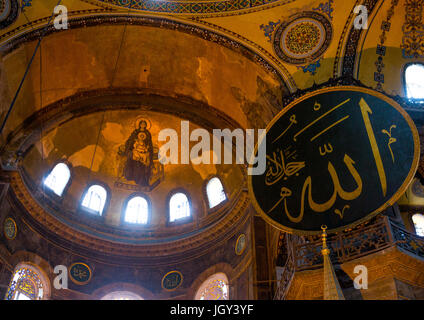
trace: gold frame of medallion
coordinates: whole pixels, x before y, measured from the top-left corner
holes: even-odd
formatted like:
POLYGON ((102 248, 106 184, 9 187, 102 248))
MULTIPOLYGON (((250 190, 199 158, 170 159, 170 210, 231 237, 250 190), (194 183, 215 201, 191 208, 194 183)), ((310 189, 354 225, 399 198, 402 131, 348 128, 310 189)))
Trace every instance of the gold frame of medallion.
POLYGON ((234 247, 235 251, 234 249, 236 255, 241 256, 244 252, 245 251, 247 246, 246 244, 247 240, 246 235, 247 234, 243 233, 239 235, 236 241, 235 248, 234 247), (237 252, 237 248, 240 240, 244 235, 245 241, 245 243, 242 250, 239 252, 237 252))
MULTIPOLYGON (((327 233, 336 233, 356 226, 372 218, 385 209, 393 205, 406 191, 410 183, 411 183, 418 168, 420 155, 420 143, 418 131, 414 122, 404 109, 395 101, 382 93, 371 89, 353 86, 339 86, 320 89, 306 94, 290 103, 274 117, 266 127, 266 133, 271 128, 273 124, 292 108, 299 103, 309 98, 326 92, 343 91, 349 90, 368 94, 384 101, 389 104, 401 114, 408 124, 412 133, 414 144, 414 156, 410 170, 406 178, 402 184, 392 197, 377 209, 358 220, 345 226, 328 230, 327 233)), ((322 233, 322 229, 315 231, 308 231, 291 228, 284 226, 270 218, 261 208, 257 202, 252 185, 252 176, 248 174, 248 191, 253 205, 255 209, 266 222, 276 228, 282 231, 299 235, 318 235, 322 233)), ((266 136, 264 135, 256 145, 252 157, 256 154, 259 145, 266 136)))
POLYGON ((170 292, 177 290, 183 283, 184 278, 181 272, 177 270, 172 270, 174 271, 170 271, 164 275, 161 281, 161 286, 163 290, 170 292), (164 287, 163 282, 164 284, 164 280, 169 274, 173 274, 171 273, 177 273, 181 276, 181 280, 177 287, 176 287, 173 289, 168 289, 164 287))
POLYGON ((16 222, 13 218, 9 217, 8 217, 4 220, 3 225, 3 235, 4 235, 6 239, 10 240, 14 240, 16 238, 18 231, 17 225, 16 222), (11 221, 13 223, 15 230, 14 236, 12 237, 10 237, 6 234, 5 225, 7 221, 11 221))
POLYGON ((72 282, 73 282, 78 285, 84 285, 90 282, 92 277, 92 271, 90 267, 86 264, 81 262, 76 262, 72 264, 71 265, 68 270, 68 275, 72 282), (73 266, 74 266, 78 264, 83 265, 89 269, 90 275, 88 280, 84 282, 80 282, 74 279, 71 274, 71 270, 73 266))

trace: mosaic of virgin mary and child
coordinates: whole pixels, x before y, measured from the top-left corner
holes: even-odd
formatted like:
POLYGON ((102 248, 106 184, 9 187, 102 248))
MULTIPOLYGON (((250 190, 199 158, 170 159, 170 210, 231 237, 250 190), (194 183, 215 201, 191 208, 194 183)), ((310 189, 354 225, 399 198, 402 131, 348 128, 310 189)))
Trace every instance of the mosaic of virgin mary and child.
POLYGON ((154 159, 157 159, 157 151, 156 153, 152 141, 152 137, 148 127, 149 124, 147 119, 142 118, 137 118, 135 125, 135 129, 127 140, 126 143, 119 148, 118 155, 127 157, 123 171, 123 175, 127 181, 133 181, 140 186, 149 186, 153 176, 158 170, 157 166, 154 162, 154 159))

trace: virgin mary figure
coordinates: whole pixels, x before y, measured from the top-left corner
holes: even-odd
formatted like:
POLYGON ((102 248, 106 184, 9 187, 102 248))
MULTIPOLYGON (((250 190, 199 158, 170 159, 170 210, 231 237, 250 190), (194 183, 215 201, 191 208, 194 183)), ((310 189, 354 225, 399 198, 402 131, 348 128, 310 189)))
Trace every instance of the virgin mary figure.
POLYGON ((151 134, 147 128, 147 123, 145 119, 136 120, 136 128, 129 137, 124 146, 121 147, 118 153, 121 155, 126 157, 126 161, 123 174, 127 180, 132 181, 141 186, 149 186, 149 182, 151 174, 153 162, 153 147, 151 134))

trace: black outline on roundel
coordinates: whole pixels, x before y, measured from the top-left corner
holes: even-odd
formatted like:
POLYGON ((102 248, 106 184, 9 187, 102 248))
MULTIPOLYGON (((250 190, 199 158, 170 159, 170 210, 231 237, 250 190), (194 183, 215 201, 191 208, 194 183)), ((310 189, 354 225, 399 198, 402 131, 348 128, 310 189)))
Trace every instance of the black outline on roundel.
MULTIPOLYGON (((407 176, 396 192, 387 201, 374 211, 365 215, 352 223, 335 228, 327 230, 327 234, 343 231, 354 227, 372 218, 389 207, 395 204, 398 199, 405 193, 414 177, 419 165, 420 153, 420 140, 418 131, 413 120, 400 104, 390 97, 382 93, 372 89, 354 86, 339 86, 323 88, 313 91, 293 101, 275 116, 269 123, 266 128, 266 132, 286 113, 301 102, 317 95, 328 92, 345 91, 352 91, 364 93, 380 99, 384 101, 399 112, 410 127, 413 139, 414 147, 414 156, 407 176)), ((281 231, 302 236, 309 235, 317 235, 322 234, 322 230, 307 230, 290 228, 281 224, 270 217, 263 211, 256 198, 253 188, 252 182, 253 176, 248 174, 248 190, 253 206, 259 215, 269 224, 281 231)), ((256 155, 260 141, 257 141, 254 151, 251 155, 256 155)), ((267 139, 265 134, 261 139, 267 139)))

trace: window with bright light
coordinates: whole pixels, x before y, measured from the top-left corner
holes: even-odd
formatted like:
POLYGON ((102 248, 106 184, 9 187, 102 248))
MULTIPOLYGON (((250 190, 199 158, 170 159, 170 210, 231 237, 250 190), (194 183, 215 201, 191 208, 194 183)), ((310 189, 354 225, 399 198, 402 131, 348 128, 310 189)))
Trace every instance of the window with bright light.
POLYGON ((101 298, 101 300, 144 300, 142 297, 132 292, 128 291, 116 291, 108 294, 101 298))
POLYGON ((227 199, 223 186, 219 178, 215 177, 209 181, 207 185, 206 190, 207 195, 209 204, 209 208, 212 208, 218 205, 223 202, 227 199))
POLYGON ((45 288, 46 284, 43 283, 41 274, 35 267, 28 265, 20 265, 15 271, 14 273, 6 294, 6 300, 41 300, 44 298, 45 288))
POLYGON ((195 296, 195 300, 229 300, 229 293, 228 280, 227 276, 223 273, 216 273, 204 281, 197 291, 195 296))
POLYGON ((424 99, 424 64, 411 64, 406 67, 405 72, 405 78, 406 94, 409 99, 417 99, 421 100, 424 99))
POLYGON ((101 216, 106 202, 107 196, 107 192, 104 187, 103 187, 99 185, 92 185, 87 191, 82 202, 82 207, 89 210, 99 214, 101 216))
POLYGON ((416 234, 423 237, 424 235, 424 215, 422 214, 417 213, 412 216, 412 220, 414 224, 416 234))
POLYGON ((191 213, 189 201, 187 197, 184 193, 176 193, 171 197, 169 205, 170 215, 170 222, 171 222, 188 217, 190 217, 191 213))
POLYGON ((61 196, 65 188, 69 181, 71 175, 68 166, 64 163, 58 163, 44 180, 44 185, 49 189, 53 191, 56 195, 61 196))
POLYGON ((148 220, 149 206, 148 202, 145 198, 140 196, 136 196, 136 197, 131 198, 128 202, 126 207, 124 221, 128 223, 137 224, 147 224, 148 220))

